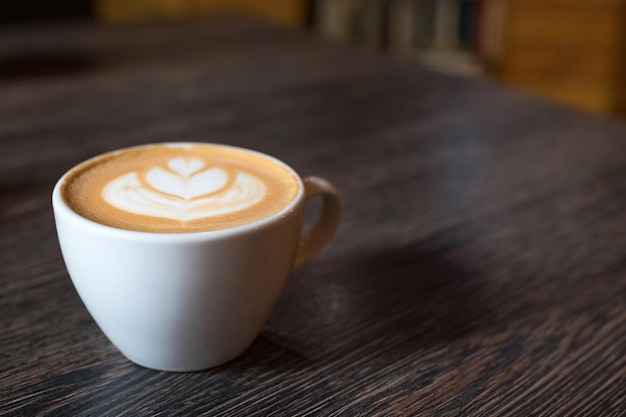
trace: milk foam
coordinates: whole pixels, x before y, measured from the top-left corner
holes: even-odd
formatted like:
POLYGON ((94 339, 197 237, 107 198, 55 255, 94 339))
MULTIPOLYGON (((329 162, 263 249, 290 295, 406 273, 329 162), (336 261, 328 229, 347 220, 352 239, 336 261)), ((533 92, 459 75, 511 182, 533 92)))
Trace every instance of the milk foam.
POLYGON ((299 178, 289 168, 261 155, 244 150, 207 144, 164 144, 131 148, 103 155, 81 164, 69 173, 61 188, 62 196, 67 205, 80 215, 88 219, 111 227, 145 232, 166 233, 183 233, 219 230, 251 223, 269 217, 283 209, 296 198, 300 190, 299 178))
POLYGON ((208 167, 202 160, 195 158, 175 158, 168 161, 166 167, 157 166, 142 172, 131 172, 120 176, 107 183, 102 191, 102 198, 112 206, 130 213, 176 220, 183 222, 239 211, 253 206, 263 200, 267 188, 262 180, 247 172, 226 170, 219 167, 208 167))

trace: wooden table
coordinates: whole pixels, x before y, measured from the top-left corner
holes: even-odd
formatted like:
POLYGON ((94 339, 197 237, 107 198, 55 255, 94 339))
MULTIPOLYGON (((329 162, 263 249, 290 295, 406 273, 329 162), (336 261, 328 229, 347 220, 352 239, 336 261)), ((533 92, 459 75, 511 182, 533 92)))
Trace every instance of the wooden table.
POLYGON ((491 85, 432 73, 414 65, 392 62, 371 52, 354 50, 299 33, 229 16, 204 21, 129 27, 98 27, 87 24, 5 28, 0 35, 0 415, 35 416, 262 415, 299 416, 626 416, 626 124, 594 117, 491 85), (161 373, 130 364, 105 338, 80 301, 65 270, 55 233, 49 196, 54 182, 71 166, 100 152, 136 144, 171 140, 214 141, 254 148, 278 156, 304 175, 317 174, 332 180, 343 191, 347 205, 342 229, 324 253, 292 277, 263 333, 240 358, 219 368, 190 374, 161 373))

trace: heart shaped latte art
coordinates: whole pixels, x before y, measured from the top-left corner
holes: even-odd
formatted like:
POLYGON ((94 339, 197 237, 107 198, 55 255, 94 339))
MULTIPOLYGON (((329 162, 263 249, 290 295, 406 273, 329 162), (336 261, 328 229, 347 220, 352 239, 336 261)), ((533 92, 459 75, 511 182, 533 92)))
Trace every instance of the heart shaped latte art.
POLYGON ((253 206, 262 200, 266 192, 265 184, 253 175, 240 171, 233 174, 219 167, 206 167, 202 160, 194 158, 176 158, 168 161, 167 167, 153 167, 141 175, 137 172, 131 172, 118 177, 111 181, 103 188, 102 195, 107 203, 119 209, 136 214, 178 220, 183 222, 206 217, 210 217, 237 211, 253 206))

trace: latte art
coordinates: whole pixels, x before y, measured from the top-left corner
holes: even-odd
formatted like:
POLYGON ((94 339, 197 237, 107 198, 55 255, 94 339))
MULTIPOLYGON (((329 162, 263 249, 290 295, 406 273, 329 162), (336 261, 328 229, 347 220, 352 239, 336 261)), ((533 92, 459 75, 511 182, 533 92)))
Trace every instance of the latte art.
POLYGON ((221 168, 210 168, 203 170, 205 165, 201 160, 176 158, 169 161, 168 166, 171 171, 158 167, 152 168, 142 177, 136 172, 123 175, 113 180, 105 186, 102 193, 105 201, 116 208, 137 214, 186 221, 228 213, 245 209, 254 205, 261 201, 265 195, 266 188, 262 180, 243 172, 235 172, 230 175, 221 168))
POLYGON ((68 205, 79 214, 91 220, 110 226, 132 230, 177 233, 184 232, 217 230, 253 222, 278 212, 294 199, 299 189, 298 179, 288 168, 270 159, 248 151, 211 145, 156 145, 125 150, 115 154, 110 154, 86 163, 70 173, 62 188, 62 195, 68 205))

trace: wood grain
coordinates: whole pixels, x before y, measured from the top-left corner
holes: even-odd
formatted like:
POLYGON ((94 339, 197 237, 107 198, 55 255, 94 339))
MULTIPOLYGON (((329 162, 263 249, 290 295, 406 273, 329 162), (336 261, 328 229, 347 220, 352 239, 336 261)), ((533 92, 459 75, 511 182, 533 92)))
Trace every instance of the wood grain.
POLYGON ((83 24, 5 29, 0 32, 0 62, 32 69, 27 77, 14 70, 0 73, 0 416, 172 416, 176 415, 385 416, 626 416, 626 125, 615 121, 591 116, 482 83, 432 73, 415 66, 391 62, 369 52, 353 50, 298 33, 232 17, 221 17, 198 22, 108 27, 83 24), (249 147, 275 155, 306 175, 315 173, 333 181, 344 193, 347 211, 339 234, 323 254, 293 276, 261 336, 242 357, 217 369, 189 374, 158 373, 129 363, 105 338, 80 301, 65 270, 55 234, 49 196, 55 180, 75 163, 109 149, 166 140, 212 141, 249 147), (45 64, 57 55, 60 63, 47 74, 45 64))

